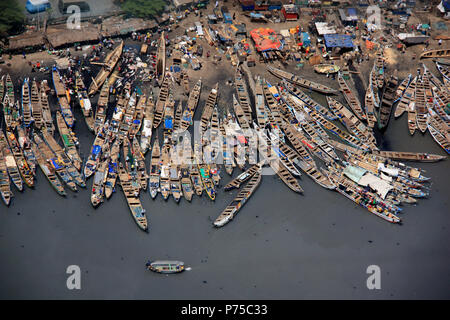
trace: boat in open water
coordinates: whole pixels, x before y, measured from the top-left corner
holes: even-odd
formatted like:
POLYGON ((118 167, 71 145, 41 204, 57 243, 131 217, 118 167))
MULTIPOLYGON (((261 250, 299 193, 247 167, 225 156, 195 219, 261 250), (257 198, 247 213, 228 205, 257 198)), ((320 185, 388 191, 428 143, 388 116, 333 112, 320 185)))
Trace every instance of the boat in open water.
POLYGON ((13 194, 10 187, 10 180, 8 174, 7 166, 6 164, 6 160, 1 149, 0 150, 0 194, 4 203, 8 206, 9 206, 11 199, 13 196, 13 194))
POLYGON ((151 262, 149 260, 146 264, 146 268, 154 272, 166 274, 177 273, 184 271, 185 269, 184 263, 180 261, 172 261, 163 260, 159 261, 155 261, 151 262))

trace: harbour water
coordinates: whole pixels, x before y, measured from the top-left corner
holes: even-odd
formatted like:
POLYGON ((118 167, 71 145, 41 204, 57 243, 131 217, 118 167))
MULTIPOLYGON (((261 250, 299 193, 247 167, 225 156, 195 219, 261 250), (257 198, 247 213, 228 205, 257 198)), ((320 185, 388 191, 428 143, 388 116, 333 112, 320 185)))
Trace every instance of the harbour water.
MULTIPOLYGON (((425 169, 432 180, 430 198, 421 200, 417 206, 405 205, 402 216, 403 225, 393 225, 376 217, 335 192, 323 189, 305 175, 299 181, 305 191, 303 196, 292 192, 275 176, 264 176, 260 187, 234 220, 223 228, 215 229, 211 224, 238 191, 224 192, 220 190, 214 203, 204 196, 189 203, 183 200, 178 204, 171 198, 166 202, 159 196, 153 201, 147 193, 140 195, 150 224, 148 234, 139 230, 130 214, 120 187, 110 200, 106 201, 96 210, 90 205, 89 196, 92 179, 87 182, 88 188, 75 193, 69 191, 66 199, 57 195, 39 170, 35 190, 27 188, 22 194, 14 189, 15 196, 10 207, 0 206, 0 299, 119 299, 288 299, 333 298, 389 299, 450 298, 449 283, 450 244, 449 193, 448 173, 450 168, 448 159, 438 163, 413 164, 425 169), (149 260, 166 259, 182 260, 191 270, 179 274, 166 276, 147 271, 144 264, 149 260), (381 290, 369 290, 366 285, 368 265, 378 265, 381 270, 381 290), (77 264, 81 270, 81 290, 68 290, 66 268, 77 264)), ((429 134, 409 136, 406 119, 391 120, 380 142, 383 150, 413 151, 444 154, 429 134)), ((84 125, 79 109, 75 109, 75 117, 79 119, 75 130, 80 140, 81 151, 86 156, 94 138, 84 125)), ((222 171, 222 187, 231 179, 222 171)))

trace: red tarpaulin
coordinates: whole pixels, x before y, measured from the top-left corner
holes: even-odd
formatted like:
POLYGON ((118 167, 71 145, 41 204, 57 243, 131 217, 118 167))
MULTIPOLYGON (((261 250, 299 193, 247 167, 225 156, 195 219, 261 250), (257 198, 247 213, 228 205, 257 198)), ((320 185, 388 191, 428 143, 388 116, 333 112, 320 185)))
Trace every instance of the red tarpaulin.
POLYGON ((281 50, 282 50, 283 46, 280 36, 276 34, 275 30, 268 28, 258 28, 251 31, 250 34, 255 44, 257 51, 281 50))

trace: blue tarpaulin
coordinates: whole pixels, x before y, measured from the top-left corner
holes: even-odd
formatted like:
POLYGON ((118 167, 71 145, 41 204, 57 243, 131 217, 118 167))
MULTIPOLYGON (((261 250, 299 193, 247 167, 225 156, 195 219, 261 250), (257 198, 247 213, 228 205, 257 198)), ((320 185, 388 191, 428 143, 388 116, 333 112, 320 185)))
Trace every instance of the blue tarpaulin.
POLYGON ((96 155, 101 151, 101 147, 98 145, 94 145, 92 153, 95 155, 96 155))
POLYGON ((140 120, 138 119, 136 119, 134 120, 133 121, 134 124, 139 124, 140 122, 140 120))
POLYGON ((352 38, 350 35, 336 34, 326 34, 324 35, 325 43, 326 47, 329 48, 339 47, 340 48, 353 48, 354 46, 353 41, 352 43, 352 38))
POLYGON ((51 159, 53 165, 55 169, 58 169, 63 168, 63 167, 59 165, 57 159, 51 159))
POLYGON ((164 124, 165 128, 170 129, 174 128, 173 127, 173 123, 172 119, 165 119, 164 124))

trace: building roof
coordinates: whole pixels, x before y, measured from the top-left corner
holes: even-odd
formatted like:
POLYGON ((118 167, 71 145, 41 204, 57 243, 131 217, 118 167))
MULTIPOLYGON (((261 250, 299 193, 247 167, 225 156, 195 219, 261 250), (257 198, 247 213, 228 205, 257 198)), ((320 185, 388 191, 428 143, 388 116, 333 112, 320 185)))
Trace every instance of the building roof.
POLYGON ((86 23, 81 25, 81 29, 67 29, 66 24, 62 25, 52 26, 48 27, 46 35, 47 40, 53 48, 57 48, 69 44, 80 42, 90 41, 94 41, 98 40, 100 35, 98 26, 91 24, 86 23))
POLYGON ((354 46, 351 35, 337 34, 326 34, 324 35, 325 43, 326 47, 331 48, 337 47, 342 48, 353 48, 354 46))
POLYGON ((38 31, 35 31, 31 32, 27 32, 17 36, 11 37, 9 39, 9 49, 12 50, 23 49, 21 48, 40 46, 44 45, 45 41, 43 32, 38 31))
POLYGON ((327 22, 316 22, 315 24, 317 31, 319 35, 331 34, 335 34, 336 32, 335 28, 330 26, 329 26, 327 22))
POLYGON ((268 28, 258 28, 251 31, 250 34, 255 44, 257 51, 282 50, 284 45, 282 40, 280 36, 272 29, 268 28))

